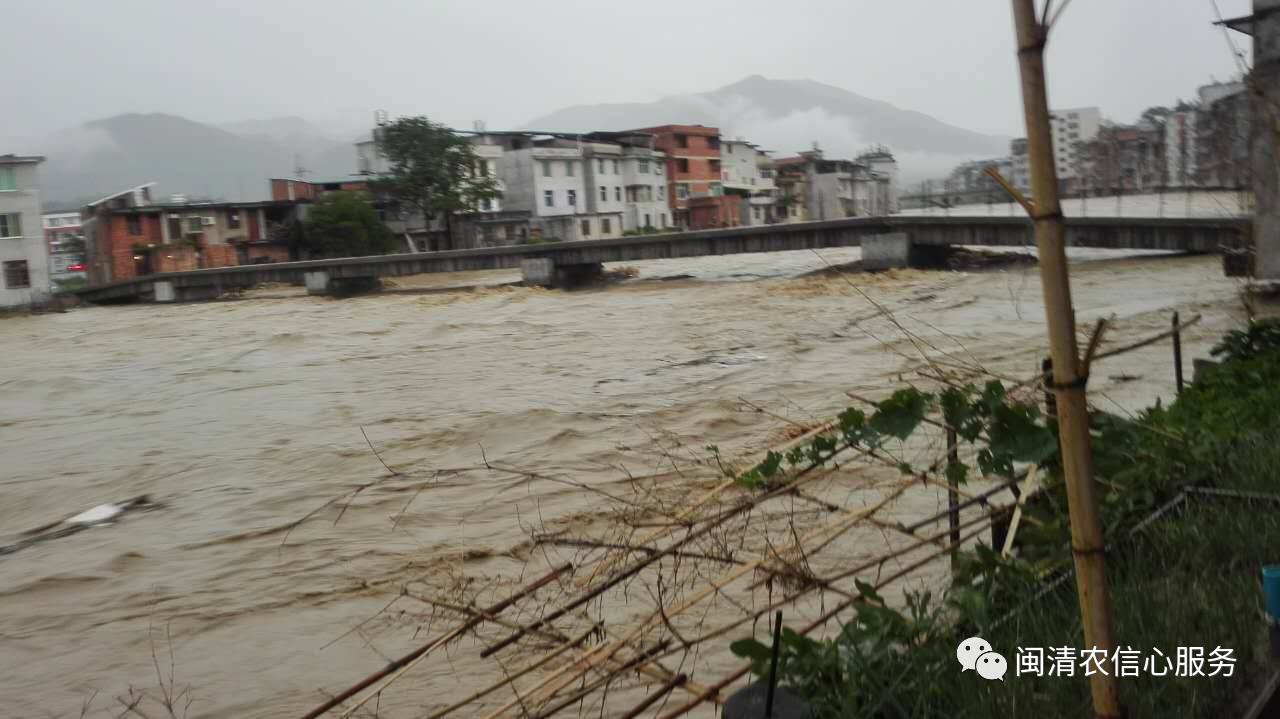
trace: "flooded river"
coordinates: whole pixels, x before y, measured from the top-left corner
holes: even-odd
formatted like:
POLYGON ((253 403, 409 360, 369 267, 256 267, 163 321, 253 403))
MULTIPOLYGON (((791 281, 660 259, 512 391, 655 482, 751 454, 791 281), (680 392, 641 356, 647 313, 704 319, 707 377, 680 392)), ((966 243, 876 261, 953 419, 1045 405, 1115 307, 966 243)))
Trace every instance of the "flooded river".
MULTIPOLYGON (((846 405, 845 390, 882 391, 920 363, 913 347, 891 324, 858 322, 876 309, 850 282, 931 343, 1015 378, 1033 374, 1044 351, 1043 312, 1035 267, 977 273, 911 271, 814 278, 803 273, 858 258, 853 249, 638 263, 638 279, 570 293, 498 285, 516 278, 505 272, 403 279, 400 287, 424 289, 480 281, 484 289, 385 294, 339 301, 301 296, 188 305, 91 308, 55 315, 0 320, 0 439, 0 545, 24 531, 100 504, 147 493, 160 508, 0 557, 0 706, 5 716, 75 716, 96 691, 90 714, 106 716, 131 686, 155 690, 157 665, 192 691, 191 717, 295 716, 414 645, 411 631, 346 633, 389 601, 408 567, 451 571, 523 541, 521 518, 589 515, 598 497, 557 484, 532 483, 516 492, 498 492, 483 481, 446 483, 420 495, 378 488, 360 495, 336 523, 333 511, 287 531, 291 524, 338 496, 388 473, 368 444, 396 471, 426 472, 496 460, 596 483, 652 468, 642 449, 659 436, 685 437, 694 448, 716 442, 727 455, 755 451, 777 440, 780 420, 745 406, 743 399, 795 420, 825 419, 846 405)), ((1116 314, 1109 342, 1119 344, 1166 330, 1171 310, 1205 318, 1184 336, 1187 369, 1239 315, 1236 287, 1212 257, 1120 258, 1095 251, 1072 268, 1080 324, 1116 314)), ((1133 411, 1173 392, 1169 345, 1163 342, 1095 368, 1090 397, 1103 410, 1133 411)), ((418 680, 430 693, 455 698, 473 688, 471 678, 442 661, 418 680)))

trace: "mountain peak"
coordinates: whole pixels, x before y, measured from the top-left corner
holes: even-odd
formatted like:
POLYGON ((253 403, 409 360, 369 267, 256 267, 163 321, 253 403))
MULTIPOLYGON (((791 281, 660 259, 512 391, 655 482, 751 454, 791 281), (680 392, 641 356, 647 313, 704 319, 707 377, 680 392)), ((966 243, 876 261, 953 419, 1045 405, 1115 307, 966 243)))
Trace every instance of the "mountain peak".
POLYGON ((904 181, 942 174, 959 162, 1007 153, 1008 138, 986 135, 949 125, 925 114, 900 108, 832 85, 806 79, 779 79, 753 74, 731 84, 707 92, 665 97, 652 102, 573 106, 536 119, 525 126, 542 130, 576 132, 674 124, 701 124, 719 127, 727 136, 741 136, 782 153, 790 153, 820 142, 830 155, 851 157, 873 145, 886 145, 897 154, 904 181))

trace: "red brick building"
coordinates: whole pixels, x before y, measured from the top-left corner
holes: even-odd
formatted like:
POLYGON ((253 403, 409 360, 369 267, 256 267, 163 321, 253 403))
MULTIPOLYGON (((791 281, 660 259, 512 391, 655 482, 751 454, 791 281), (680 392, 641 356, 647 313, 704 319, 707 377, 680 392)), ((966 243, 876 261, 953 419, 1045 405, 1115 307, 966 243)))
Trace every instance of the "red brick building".
POLYGON ((151 196, 153 182, 105 197, 86 206, 81 212, 86 243, 88 281, 93 286, 155 273, 291 260, 287 228, 298 219, 298 202, 182 202, 156 203, 151 196))
POLYGON ((315 181, 287 178, 274 178, 270 180, 271 200, 276 201, 315 201, 328 192, 343 191, 365 192, 369 190, 367 176, 356 176, 330 181, 315 181))
POLYGON ((655 137, 654 148, 666 153, 667 188, 668 200, 676 226, 689 229, 702 229, 737 226, 740 216, 740 198, 723 195, 719 128, 696 125, 665 125, 631 131, 651 134, 655 137))

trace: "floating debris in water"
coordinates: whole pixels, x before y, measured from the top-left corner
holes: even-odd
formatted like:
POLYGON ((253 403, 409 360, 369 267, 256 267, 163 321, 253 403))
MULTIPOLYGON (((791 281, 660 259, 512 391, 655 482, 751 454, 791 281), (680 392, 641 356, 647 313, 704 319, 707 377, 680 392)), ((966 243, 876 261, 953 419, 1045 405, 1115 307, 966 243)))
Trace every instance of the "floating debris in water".
POLYGON ((109 523, 128 512, 155 508, 159 505, 151 500, 146 494, 116 503, 104 503, 63 519, 22 532, 25 537, 15 542, 0 546, 0 556, 11 554, 39 543, 72 535, 89 528, 109 523))

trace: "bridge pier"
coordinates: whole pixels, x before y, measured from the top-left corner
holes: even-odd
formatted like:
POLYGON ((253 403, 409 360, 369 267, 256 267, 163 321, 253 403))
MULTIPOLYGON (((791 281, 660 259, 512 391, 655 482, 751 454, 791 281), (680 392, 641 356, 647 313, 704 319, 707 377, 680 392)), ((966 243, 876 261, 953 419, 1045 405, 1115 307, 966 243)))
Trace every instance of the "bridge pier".
POLYGON ((329 270, 304 271, 304 283, 308 295, 331 296, 349 296, 377 291, 380 287, 380 283, 377 277, 372 275, 340 276, 334 276, 329 270))
POLYGON ((950 246, 924 244, 916 242, 909 233, 892 233, 867 237, 862 240, 862 267, 867 270, 883 270, 901 268, 934 269, 945 267, 950 246))
POLYGON ((223 288, 219 285, 197 285, 193 286, 177 285, 173 282, 168 280, 159 280, 152 284, 154 302, 159 303, 189 302, 216 299, 223 294, 223 288))
POLYGON ((565 264, 557 263, 553 258, 523 258, 520 263, 523 283, 529 286, 538 286, 561 289, 569 289, 587 284, 599 278, 603 273, 603 264, 598 262, 565 264))

